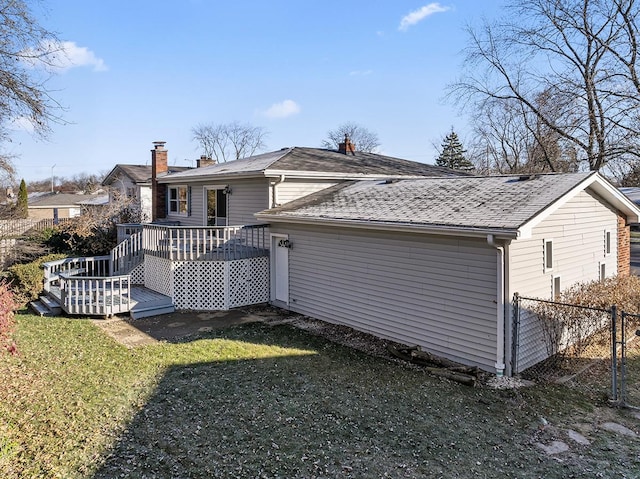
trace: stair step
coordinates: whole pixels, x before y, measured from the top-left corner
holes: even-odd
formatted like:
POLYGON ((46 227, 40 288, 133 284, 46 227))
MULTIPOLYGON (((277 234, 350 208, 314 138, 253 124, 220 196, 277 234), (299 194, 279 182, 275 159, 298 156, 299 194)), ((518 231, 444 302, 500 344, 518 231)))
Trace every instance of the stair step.
POLYGON ((55 315, 60 315, 62 311, 60 304, 54 299, 50 297, 42 295, 39 299, 40 302, 55 315))
POLYGON ((32 310, 37 314, 41 316, 55 316, 59 315, 57 314, 52 311, 44 304, 39 300, 36 300, 29 303, 29 304, 32 310))
POLYGON ((147 317, 160 315, 173 313, 175 311, 175 307, 172 305, 164 305, 166 306, 148 307, 149 308, 132 309, 130 312, 130 317, 133 319, 139 319, 147 317))

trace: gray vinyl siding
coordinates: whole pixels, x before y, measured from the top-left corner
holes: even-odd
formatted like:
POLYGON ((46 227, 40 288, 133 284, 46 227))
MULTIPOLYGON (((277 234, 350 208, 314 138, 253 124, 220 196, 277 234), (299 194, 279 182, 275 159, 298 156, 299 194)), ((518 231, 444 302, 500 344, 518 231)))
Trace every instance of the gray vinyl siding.
MULTIPOLYGON (((229 185, 231 192, 228 198, 228 225, 233 226, 258 223, 253 214, 269 207, 269 187, 267 178, 226 181, 192 182, 187 185, 191 187, 190 216, 174 215, 168 215, 168 219, 179 221, 181 226, 202 226, 206 225, 205 216, 205 209, 204 192, 206 186, 214 186, 229 185)), ((178 185, 167 185, 169 187, 178 185)))
MULTIPOLYGON (((554 276, 560 275, 561 291, 578 282, 585 282, 599 279, 599 264, 605 263, 608 277, 617 273, 617 214, 598 197, 587 190, 581 192, 532 230, 532 238, 513 241, 509 247, 509 290, 512 294, 517 292, 522 296, 552 300, 552 282, 554 276), (544 239, 553 239, 553 268, 549 271, 544 270, 544 239), (608 229, 611 233, 611 254, 605 256, 605 233, 608 229)), ((521 318, 518 345, 517 370, 521 371, 546 357, 546 348, 542 339, 542 332, 534 317, 525 311, 521 318)))
POLYGON ((290 180, 286 179, 285 181, 277 186, 277 202, 280 204, 284 204, 291 201, 316 192, 334 185, 338 182, 335 180, 310 180, 300 179, 290 180))
POLYGON ((272 225, 272 232, 288 233, 293 246, 289 254, 289 307, 293 311, 326 321, 345 325, 408 345, 418 345, 435 354, 495 372, 496 352, 496 251, 484 241, 365 231, 334 227, 316 228, 296 226, 272 225))

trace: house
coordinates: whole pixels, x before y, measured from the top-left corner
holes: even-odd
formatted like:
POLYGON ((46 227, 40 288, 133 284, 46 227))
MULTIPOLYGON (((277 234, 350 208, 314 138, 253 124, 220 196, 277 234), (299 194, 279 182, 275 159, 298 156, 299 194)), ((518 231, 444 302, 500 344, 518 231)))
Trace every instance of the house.
POLYGON ((99 194, 55 193, 47 193, 30 197, 28 201, 28 217, 34 219, 65 219, 82 215, 83 205, 90 203, 99 203, 104 200, 103 195, 99 194))
MULTIPOLYGON (((111 202, 120 197, 133 198, 141 211, 143 222, 147 222, 151 220, 152 216, 152 186, 152 166, 148 165, 116 164, 112 170, 107 174, 102 182, 102 185, 109 188, 109 201, 111 202)), ((187 167, 181 167, 173 166, 167 169, 167 173, 184 171, 190 168, 187 167)))
POLYGON ((640 210, 597 172, 526 176, 456 177, 346 182, 257 214, 257 219, 270 225, 271 259, 270 301, 280 307, 329 322, 342 324, 405 344, 418 345, 438 355, 500 374, 514 374, 544 359, 538 331, 520 331, 514 348, 514 323, 510 303, 514 294, 551 299, 562 289, 574 283, 629 273, 629 224, 639 222, 640 210))
MULTIPOLYGON (((270 238, 267 226, 256 224, 255 213, 271 206, 281 204, 347 180, 395 177, 409 178, 466 174, 443 168, 386 156, 359 152, 346 138, 337 151, 311 148, 285 148, 277 151, 217 165, 202 157, 196 169, 174 173, 168 166, 165 142, 155 142, 151 154, 151 204, 152 224, 119 226, 118 237, 122 240, 109 256, 90 258, 72 258, 45 264, 45 291, 61 309, 70 314, 108 315, 129 312, 136 318, 173 309, 218 310, 269 301, 269 262, 270 238)), ((126 185, 122 177, 126 168, 115 168, 104 183, 126 185)))
POLYGON ((178 173, 167 172, 167 153, 163 142, 156 142, 152 155, 152 164, 156 170, 155 185, 154 220, 161 219, 177 222, 182 226, 216 226, 256 224, 255 213, 264 209, 277 206, 348 180, 395 178, 408 178, 469 175, 464 172, 378 154, 357 151, 353 143, 347 137, 338 150, 298 147, 283 148, 279 150, 229 162, 200 167, 178 173))
POLYGON ((164 142, 155 142, 152 154, 152 215, 164 224, 122 225, 123 240, 109 257, 74 258, 45 265, 45 290, 53 295, 59 290, 62 309, 71 314, 116 314, 129 311, 135 318, 176 309, 218 310, 270 301, 274 305, 319 319, 348 326, 406 344, 417 344, 436 354, 499 374, 515 374, 545 358, 539 330, 517 330, 510 304, 514 294, 552 299, 569 284, 629 273, 629 225, 639 221, 640 209, 597 173, 481 177, 396 158, 356 152, 347 138, 337 151, 293 147, 230 162, 170 174, 164 142))

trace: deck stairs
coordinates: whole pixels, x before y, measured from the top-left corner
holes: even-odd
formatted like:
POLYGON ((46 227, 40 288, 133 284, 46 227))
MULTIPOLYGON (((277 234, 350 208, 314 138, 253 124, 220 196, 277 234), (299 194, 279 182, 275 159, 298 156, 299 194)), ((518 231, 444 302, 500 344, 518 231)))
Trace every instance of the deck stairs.
POLYGON ((36 300, 32 301, 29 303, 32 310, 37 314, 41 316, 57 316, 61 315, 62 311, 59 301, 46 295, 42 295, 36 300))
POLYGON ((109 256, 89 258, 73 258, 45 264, 45 291, 38 299, 30 303, 31 309, 41 316, 58 316, 64 312, 77 315, 106 316, 128 312, 133 319, 171 313, 175 311, 172 298, 139 285, 131 284, 130 272, 143 261, 141 234, 138 232, 123 240, 114 248, 109 256), (61 290, 63 283, 65 288, 61 290))

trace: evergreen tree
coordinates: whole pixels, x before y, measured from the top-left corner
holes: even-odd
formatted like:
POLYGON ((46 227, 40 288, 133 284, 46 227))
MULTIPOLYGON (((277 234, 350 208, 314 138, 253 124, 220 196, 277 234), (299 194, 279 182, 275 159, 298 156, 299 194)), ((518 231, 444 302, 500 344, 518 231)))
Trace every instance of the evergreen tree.
POLYGON ((17 200, 16 208, 17 218, 28 218, 28 197, 26 184, 24 179, 22 179, 20 184, 19 189, 17 200))
POLYGON ((444 139, 441 146, 441 152, 436 161, 436 165, 459 170, 470 171, 474 169, 474 166, 465 156, 466 151, 463 147, 457 135, 452 128, 451 132, 444 139))

